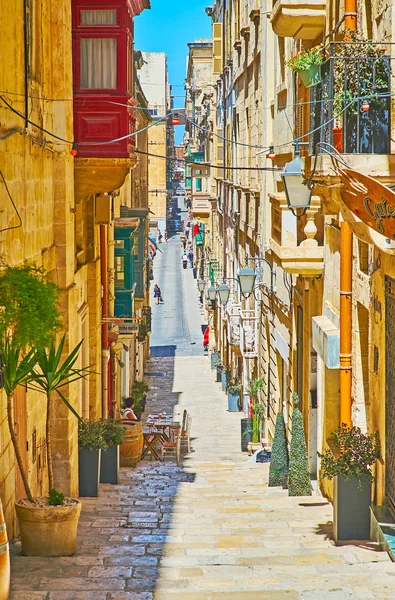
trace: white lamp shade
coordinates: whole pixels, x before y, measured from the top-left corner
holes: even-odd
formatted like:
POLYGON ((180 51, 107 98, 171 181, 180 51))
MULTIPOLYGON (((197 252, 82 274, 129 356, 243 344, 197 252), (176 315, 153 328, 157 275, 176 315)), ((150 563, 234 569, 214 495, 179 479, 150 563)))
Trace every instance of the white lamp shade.
POLYGON ((238 280, 240 288, 242 294, 246 297, 250 296, 254 288, 256 278, 256 274, 255 270, 249 267, 243 267, 238 274, 238 280))
POLYGON ((230 287, 226 284, 221 284, 218 289, 218 293, 220 300, 221 304, 226 305, 229 299, 230 293, 230 287))
POLYGON ((203 293, 205 286, 205 281, 201 279, 197 282, 198 289, 200 293, 203 293))
POLYGON ((215 301, 216 297, 217 290, 216 289, 214 286, 210 286, 207 291, 208 297, 210 301, 215 301))
POLYGON ((301 166, 302 167, 300 156, 298 154, 293 160, 285 165, 284 170, 281 174, 281 177, 283 182, 285 194, 287 199, 288 207, 292 209, 307 208, 310 206, 312 191, 304 182, 301 166))

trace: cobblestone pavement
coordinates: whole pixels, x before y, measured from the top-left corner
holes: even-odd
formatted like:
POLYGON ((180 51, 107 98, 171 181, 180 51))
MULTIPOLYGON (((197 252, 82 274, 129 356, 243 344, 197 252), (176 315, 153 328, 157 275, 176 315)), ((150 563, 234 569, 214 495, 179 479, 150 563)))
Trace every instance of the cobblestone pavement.
MULTIPOLYGON (((180 343, 171 344, 157 335, 152 359, 147 366, 147 377, 152 387, 148 411, 167 410, 180 415, 185 407, 192 415, 192 451, 178 468, 172 461, 166 463, 143 461, 136 469, 122 470, 120 486, 101 485, 99 499, 83 499, 83 509, 80 523, 77 555, 69 558, 48 559, 22 557, 17 543, 13 547, 11 600, 292 600, 395 599, 395 567, 386 554, 378 551, 373 544, 335 546, 331 538, 332 507, 321 497, 289 498, 285 490, 267 487, 268 465, 249 463, 240 451, 240 414, 226 411, 226 398, 209 367, 208 359, 189 347, 200 325, 196 303, 188 309, 195 312, 184 316, 184 323, 192 323, 195 333, 188 329, 180 343)), ((186 289, 194 293, 191 273, 183 273, 181 300, 186 289)), ((154 320, 162 318, 161 307, 154 307, 154 320)), ((169 251, 162 258, 163 264, 172 259, 171 244, 169 251)))

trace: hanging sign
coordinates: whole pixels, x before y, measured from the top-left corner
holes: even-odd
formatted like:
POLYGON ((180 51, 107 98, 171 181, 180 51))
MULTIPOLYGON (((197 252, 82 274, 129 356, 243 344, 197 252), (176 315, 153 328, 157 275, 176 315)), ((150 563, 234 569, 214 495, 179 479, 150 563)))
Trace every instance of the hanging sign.
POLYGON ((364 223, 379 233, 388 238, 395 239, 395 193, 390 189, 375 179, 351 169, 345 168, 339 170, 341 179, 343 186, 341 193, 342 198, 347 207, 364 223))

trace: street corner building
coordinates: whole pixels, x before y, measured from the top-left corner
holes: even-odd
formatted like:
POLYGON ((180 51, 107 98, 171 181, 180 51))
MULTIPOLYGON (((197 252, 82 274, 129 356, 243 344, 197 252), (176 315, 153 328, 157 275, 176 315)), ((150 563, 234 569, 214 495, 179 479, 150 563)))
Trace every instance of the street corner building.
MULTIPOLYGON (((133 132, 148 126, 151 119, 147 102, 138 80, 138 57, 133 50, 133 19, 150 6, 149 0, 114 0, 110 2, 69 0, 32 2, 23 0, 14 3, 2 2, 3 34, 1 43, 0 98, 0 194, 1 216, 0 251, 4 263, 9 265, 36 264, 61 288, 60 304, 63 330, 67 333, 65 352, 70 352, 81 340, 80 365, 93 365, 90 377, 71 384, 64 390, 69 401, 81 417, 94 419, 118 414, 122 395, 127 396, 134 379, 141 379, 148 353, 145 337, 138 339, 139 324, 149 322, 148 195, 148 138, 140 134, 138 146, 133 132), (120 368, 125 362, 130 368, 120 368)), ((14 397, 14 411, 19 441, 33 496, 47 495, 44 414, 38 393, 19 386, 14 397)), ((78 496, 78 448, 77 421, 62 403, 55 403, 52 424, 52 437, 56 486, 68 495, 78 496)), ((16 532, 14 502, 25 495, 7 430, 5 393, 0 392, 0 493, 10 539, 16 532)))

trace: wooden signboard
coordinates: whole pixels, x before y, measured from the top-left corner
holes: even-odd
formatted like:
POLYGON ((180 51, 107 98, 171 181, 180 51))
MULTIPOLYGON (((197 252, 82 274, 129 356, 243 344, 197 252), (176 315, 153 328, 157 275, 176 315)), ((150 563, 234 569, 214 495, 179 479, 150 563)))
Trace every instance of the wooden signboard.
POLYGON ((395 193, 390 189, 376 180, 355 170, 344 168, 339 170, 341 179, 343 186, 341 193, 342 198, 347 207, 364 223, 379 233, 390 239, 395 239, 395 193))

